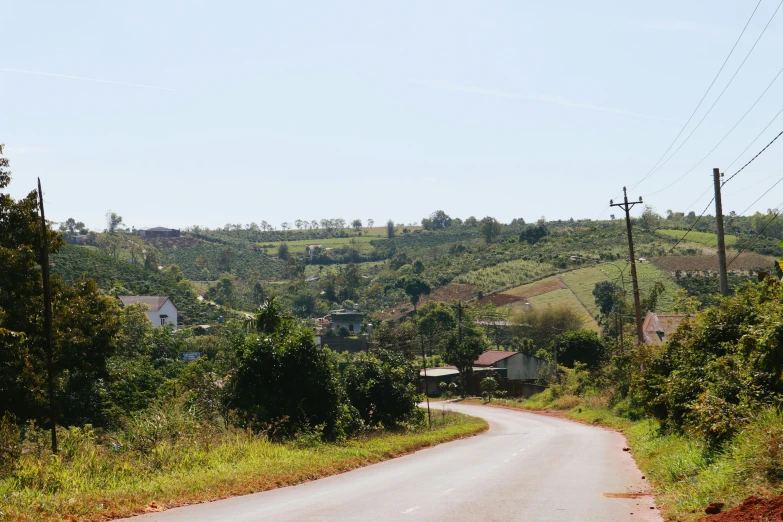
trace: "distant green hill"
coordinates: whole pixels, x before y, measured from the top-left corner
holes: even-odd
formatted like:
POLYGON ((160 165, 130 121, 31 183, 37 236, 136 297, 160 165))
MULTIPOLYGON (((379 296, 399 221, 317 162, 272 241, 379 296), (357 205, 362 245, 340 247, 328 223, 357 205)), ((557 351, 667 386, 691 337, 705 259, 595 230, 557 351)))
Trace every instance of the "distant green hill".
POLYGON ((94 248, 71 245, 66 245, 51 258, 53 272, 59 275, 66 281, 72 281, 84 274, 98 283, 101 288, 108 290, 118 284, 125 288, 135 295, 167 295, 177 307, 179 321, 183 324, 197 324, 214 323, 223 312, 215 306, 198 301, 195 294, 189 284, 179 284, 159 274, 131 264, 126 261, 114 259, 101 253, 94 248))

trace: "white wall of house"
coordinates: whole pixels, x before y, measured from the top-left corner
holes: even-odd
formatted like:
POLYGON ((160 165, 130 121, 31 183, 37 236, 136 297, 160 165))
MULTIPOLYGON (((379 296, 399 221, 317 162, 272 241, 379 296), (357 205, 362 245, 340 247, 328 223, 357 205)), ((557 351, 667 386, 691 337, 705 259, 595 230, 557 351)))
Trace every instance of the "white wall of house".
POLYGON ((177 323, 177 309, 170 300, 167 300, 161 308, 160 310, 156 311, 148 310, 147 315, 155 327, 159 327, 165 324, 172 324, 176 329, 177 323))
POLYGON ((507 368, 507 378, 513 380, 520 380, 537 379, 539 372, 545 361, 536 357, 529 356, 522 353, 517 353, 500 361, 495 365, 499 368, 507 368))

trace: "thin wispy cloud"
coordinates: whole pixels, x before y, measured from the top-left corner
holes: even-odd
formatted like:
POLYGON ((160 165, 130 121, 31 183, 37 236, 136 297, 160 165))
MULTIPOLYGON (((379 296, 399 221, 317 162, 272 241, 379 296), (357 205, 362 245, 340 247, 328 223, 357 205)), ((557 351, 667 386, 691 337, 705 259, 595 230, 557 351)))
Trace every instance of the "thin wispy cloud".
POLYGON ((613 107, 609 107, 586 103, 575 102, 558 96, 544 95, 531 95, 507 92, 495 89, 459 85, 446 82, 428 81, 424 81, 413 79, 408 79, 412 83, 430 88, 486 96, 546 103, 585 110, 610 113, 626 116, 663 121, 676 121, 670 119, 632 112, 613 107))
POLYGON ((68 79, 94 82, 98 83, 111 84, 132 87, 136 87, 150 89, 168 91, 174 91, 174 89, 165 87, 134 83, 109 80, 60 74, 36 71, 0 67, 0 71, 6 72, 53 77, 68 79))

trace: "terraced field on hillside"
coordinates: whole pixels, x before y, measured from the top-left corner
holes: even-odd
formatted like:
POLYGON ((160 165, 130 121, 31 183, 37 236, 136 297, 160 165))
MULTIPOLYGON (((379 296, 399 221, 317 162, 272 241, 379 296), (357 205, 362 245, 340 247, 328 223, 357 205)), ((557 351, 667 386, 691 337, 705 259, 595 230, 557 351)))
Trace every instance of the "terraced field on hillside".
MULTIPOLYGON (((627 293, 631 298, 633 290, 630 271, 630 263, 624 262, 606 263, 591 267, 584 268, 561 274, 560 276, 563 281, 574 293, 594 317, 598 312, 592 292, 597 283, 603 281, 612 281, 619 286, 624 286, 627 293)), ((640 289, 643 296, 650 290, 657 280, 665 285, 665 292, 659 297, 658 312, 670 312, 673 305, 672 294, 679 288, 667 272, 660 269, 651 263, 637 263, 637 271, 640 289)))

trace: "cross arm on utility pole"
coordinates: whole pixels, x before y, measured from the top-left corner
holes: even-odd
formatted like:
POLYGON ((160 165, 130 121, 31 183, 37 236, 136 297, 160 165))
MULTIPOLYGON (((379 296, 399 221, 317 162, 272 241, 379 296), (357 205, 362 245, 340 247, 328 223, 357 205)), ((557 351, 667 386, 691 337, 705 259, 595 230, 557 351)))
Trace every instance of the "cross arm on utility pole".
POLYGON ((610 206, 619 207, 625 211, 626 217, 626 224, 629 247, 631 270, 633 285, 634 300, 636 320, 637 338, 639 344, 644 343, 644 337, 642 327, 641 310, 640 297, 636 267, 630 215, 630 209, 637 204, 644 203, 641 196, 638 201, 629 202, 626 187, 623 187, 624 199, 622 203, 615 203, 610 199, 610 206))

